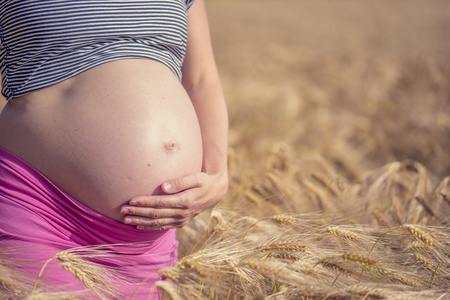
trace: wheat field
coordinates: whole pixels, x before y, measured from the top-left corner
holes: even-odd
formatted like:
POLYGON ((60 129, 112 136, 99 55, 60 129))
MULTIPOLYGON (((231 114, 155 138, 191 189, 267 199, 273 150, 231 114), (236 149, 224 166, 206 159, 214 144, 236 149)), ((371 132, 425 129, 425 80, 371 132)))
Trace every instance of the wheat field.
MULTIPOLYGON (((174 267, 160 270, 166 279, 156 284, 170 299, 450 299, 450 83, 450 1, 326 0, 208 0, 207 5, 215 54, 228 104, 230 122, 229 157, 230 187, 226 196, 216 208, 200 215, 179 232, 179 260, 174 267)), ((44 286, 33 290, 34 278, 30 279, 10 268, 6 260, 0 259, 0 299, 75 299, 79 297, 63 291, 51 292, 44 286)), ((80 276, 80 280, 100 299, 120 299, 120 293, 105 279, 80 276)), ((100 271, 85 271, 95 267, 87 261, 76 266, 84 274, 110 275, 100 271)), ((62 259, 69 251, 57 257, 71 271, 70 261, 62 259)))

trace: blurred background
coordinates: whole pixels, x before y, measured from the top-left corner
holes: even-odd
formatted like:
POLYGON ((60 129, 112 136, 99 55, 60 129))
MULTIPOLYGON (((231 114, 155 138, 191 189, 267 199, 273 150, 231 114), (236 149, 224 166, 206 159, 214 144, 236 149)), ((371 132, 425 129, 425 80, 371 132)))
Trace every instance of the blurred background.
MULTIPOLYGON (((276 143, 283 141, 301 153, 317 153, 331 162, 349 178, 356 178, 363 172, 390 162, 410 158, 424 164, 429 171, 441 177, 450 174, 450 1, 388 0, 206 0, 214 49, 228 103, 230 120, 230 146, 244 156, 251 166, 276 143)), ((0 98, 0 109, 6 102, 0 98)))
POLYGON ((277 142, 285 142, 299 153, 317 153, 333 163, 348 178, 356 178, 362 173, 390 162, 411 159, 419 161, 431 172, 442 177, 450 174, 450 1, 357 0, 206 0, 214 49, 228 103, 230 119, 230 146, 247 157, 246 163, 253 164, 277 142))

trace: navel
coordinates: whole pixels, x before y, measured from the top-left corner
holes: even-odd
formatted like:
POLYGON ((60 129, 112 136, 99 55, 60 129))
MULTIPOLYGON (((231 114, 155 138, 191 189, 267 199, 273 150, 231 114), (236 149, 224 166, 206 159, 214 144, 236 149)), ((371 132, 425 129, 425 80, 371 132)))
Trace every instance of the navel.
POLYGON ((165 142, 164 143, 164 148, 167 153, 172 153, 176 151, 178 145, 175 139, 170 139, 165 142))

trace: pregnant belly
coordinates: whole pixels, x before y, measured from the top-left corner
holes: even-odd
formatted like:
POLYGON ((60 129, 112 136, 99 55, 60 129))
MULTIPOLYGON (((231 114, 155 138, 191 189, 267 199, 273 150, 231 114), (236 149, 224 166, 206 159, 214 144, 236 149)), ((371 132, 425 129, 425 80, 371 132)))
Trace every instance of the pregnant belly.
POLYGON ((75 198, 93 209, 113 219, 121 220, 120 207, 136 196, 162 193, 159 186, 166 180, 180 177, 201 170, 202 156, 201 133, 196 115, 190 100, 179 82, 168 68, 156 62, 147 60, 125 60, 104 64, 67 81, 17 100, 5 108, 0 124, 0 135, 2 146, 19 155, 53 181, 56 185, 75 198), (3 130, 8 122, 14 123, 16 134, 11 133, 5 134, 3 130))

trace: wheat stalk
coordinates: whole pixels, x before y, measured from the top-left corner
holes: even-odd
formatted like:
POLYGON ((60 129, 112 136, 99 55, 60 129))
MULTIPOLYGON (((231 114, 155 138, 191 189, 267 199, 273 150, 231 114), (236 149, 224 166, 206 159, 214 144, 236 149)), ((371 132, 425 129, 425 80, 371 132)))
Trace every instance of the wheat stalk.
POLYGON ((267 276, 267 277, 276 279, 286 283, 292 282, 297 280, 295 274, 287 269, 284 264, 277 261, 271 261, 265 260, 265 261, 254 259, 248 259, 240 262, 239 266, 243 268, 248 268, 255 271, 260 274, 267 276))
POLYGON ((272 251, 277 250, 288 251, 305 252, 306 250, 306 246, 302 244, 294 243, 287 241, 280 241, 278 242, 274 242, 269 244, 265 244, 259 245, 256 247, 255 251, 261 251, 259 252, 266 251, 272 251))
POLYGON ((266 202, 262 197, 250 190, 246 190, 244 193, 245 197, 249 200, 256 204, 256 205, 261 206, 266 202))
POLYGON ((331 181, 328 179, 322 174, 317 172, 313 172, 311 175, 312 178, 326 188, 326 190, 332 195, 330 196, 336 197, 339 195, 339 191, 335 187, 330 184, 331 181))
POLYGON ((0 287, 2 287, 8 290, 14 291, 14 293, 16 293, 20 295, 29 293, 31 289, 28 285, 24 283, 25 278, 22 274, 15 272, 9 268, 9 267, 2 264, 0 264, 0 287))
POLYGON ((169 279, 170 279, 175 282, 179 282, 180 281, 181 273, 179 268, 175 267, 166 267, 168 268, 164 268, 157 271, 157 273, 162 275, 169 279))
POLYGON ((268 180, 281 194, 286 200, 287 201, 292 201, 293 197, 293 195, 292 190, 287 187, 285 183, 279 176, 279 175, 274 172, 269 172, 266 176, 268 180))
MULTIPOLYGON (((23 300, 80 300, 80 298, 74 295, 69 295, 71 294, 61 292, 57 293, 53 292, 37 292, 35 291, 26 296, 23 300)), ((2 298, 0 298, 0 299, 4 299, 2 298)))
POLYGON ((430 245, 419 240, 415 240, 411 242, 410 247, 413 249, 419 250, 424 249, 429 249, 430 247, 430 245))
POLYGON ((292 224, 295 222, 295 219, 291 216, 283 214, 273 215, 272 219, 275 223, 283 225, 292 224))
POLYGON ((341 273, 352 275, 357 274, 353 269, 345 267, 335 262, 328 260, 324 260, 320 262, 321 265, 327 268, 337 271, 341 273))
POLYGON ((415 260, 422 264, 425 268, 432 269, 432 266, 429 260, 422 255, 417 253, 415 253, 414 256, 415 260))
MULTIPOLYGON (((114 278, 123 279, 118 274, 114 274, 104 266, 94 263, 83 258, 84 257, 98 257, 94 254, 75 254, 79 249, 75 249, 71 250, 66 250, 58 253, 53 257, 61 262, 58 266, 63 268, 69 272, 95 295, 101 299, 116 298, 120 297, 120 293, 112 282, 114 278)), ((87 249, 82 250, 87 252, 87 249)))
POLYGON ((433 244, 433 240, 429 234, 428 234, 417 226, 417 225, 410 224, 406 224, 402 226, 407 229, 418 239, 430 246, 434 245, 433 244))
POLYGON ((418 287, 422 286, 423 285, 419 282, 413 279, 407 278, 403 276, 397 275, 392 276, 392 278, 396 280, 398 282, 402 284, 409 285, 409 286, 418 287))
POLYGON ((346 288, 346 291, 351 292, 349 293, 361 295, 365 297, 371 296, 372 297, 383 299, 389 299, 396 296, 392 293, 386 290, 379 288, 374 288, 358 284, 357 285, 353 285, 346 288))
POLYGON ((173 284, 167 281, 160 281, 162 280, 155 282, 154 286, 160 289, 164 292, 164 295, 168 297, 171 300, 179 300, 183 299, 181 297, 175 289, 173 284))
POLYGON ((326 229, 326 231, 333 235, 340 237, 347 240, 356 241, 358 240, 358 235, 355 233, 351 231, 342 229, 338 226, 328 226, 326 229))
POLYGON ((195 271, 202 279, 205 279, 210 280, 215 278, 217 274, 217 273, 214 272, 214 268, 212 266, 210 267, 206 267, 199 263, 200 259, 193 259, 189 260, 185 260, 179 264, 180 268, 185 269, 191 269, 195 271))
POLYGON ((386 227, 390 227, 390 225, 388 221, 385 218, 379 211, 375 210, 373 211, 372 212, 373 217, 374 216, 377 221, 379 225, 386 227))

